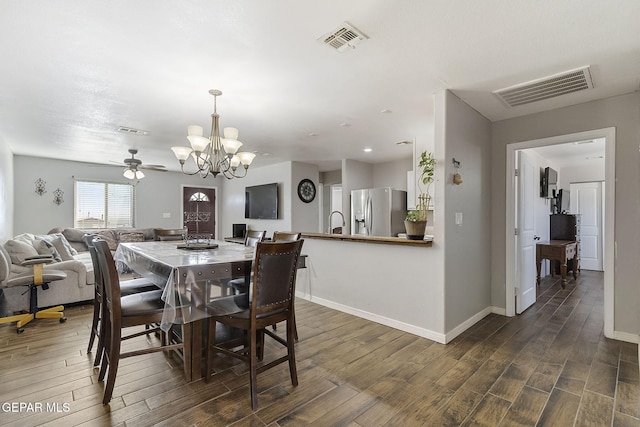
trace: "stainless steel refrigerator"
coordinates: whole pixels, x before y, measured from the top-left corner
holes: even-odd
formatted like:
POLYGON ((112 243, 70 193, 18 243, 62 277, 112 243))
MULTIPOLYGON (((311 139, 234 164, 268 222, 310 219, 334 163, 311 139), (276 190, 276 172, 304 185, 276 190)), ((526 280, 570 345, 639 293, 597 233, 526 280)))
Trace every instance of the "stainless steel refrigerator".
POLYGON ((357 235, 391 237, 405 232, 404 224, 404 220, 406 216, 407 196, 407 191, 397 190, 387 187, 370 189, 356 190, 351 191, 351 233, 357 235))

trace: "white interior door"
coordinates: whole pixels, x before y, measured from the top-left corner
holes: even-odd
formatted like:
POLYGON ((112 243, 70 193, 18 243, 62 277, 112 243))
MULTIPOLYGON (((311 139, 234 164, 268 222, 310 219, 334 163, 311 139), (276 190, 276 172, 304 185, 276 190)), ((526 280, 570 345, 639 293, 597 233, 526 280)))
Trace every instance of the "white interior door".
POLYGON ((516 248, 517 270, 516 277, 517 281, 516 300, 516 311, 519 315, 536 301, 535 235, 535 198, 537 194, 539 179, 539 174, 537 170, 535 161, 523 151, 519 151, 517 159, 518 178, 517 207, 517 215, 516 222, 518 230, 516 248))
POLYGON ((572 213, 580 215, 579 238, 579 246, 580 268, 587 270, 603 271, 602 224, 602 182, 590 182, 586 183, 570 183, 570 209, 572 213))

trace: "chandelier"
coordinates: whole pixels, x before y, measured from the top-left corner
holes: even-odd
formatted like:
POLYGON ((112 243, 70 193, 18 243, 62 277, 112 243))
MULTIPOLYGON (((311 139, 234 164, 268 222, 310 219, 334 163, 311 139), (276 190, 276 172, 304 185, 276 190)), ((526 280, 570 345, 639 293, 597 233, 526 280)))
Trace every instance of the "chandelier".
POLYGON ((208 91, 214 98, 214 111, 212 115, 212 122, 210 138, 203 137, 203 128, 196 125, 188 126, 188 134, 187 138, 191 147, 176 146, 171 148, 180 163, 182 173, 189 175, 199 174, 203 179, 211 174, 214 178, 220 173, 228 179, 245 177, 249 167, 256 154, 249 152, 237 152, 243 144, 237 140, 239 131, 235 128, 224 128, 224 138, 220 138, 219 119, 217 112, 217 97, 223 95, 220 90, 212 89, 208 91), (184 168, 185 163, 190 156, 198 169, 193 172, 186 172, 184 168), (237 170, 241 163, 245 172, 241 176, 237 170))

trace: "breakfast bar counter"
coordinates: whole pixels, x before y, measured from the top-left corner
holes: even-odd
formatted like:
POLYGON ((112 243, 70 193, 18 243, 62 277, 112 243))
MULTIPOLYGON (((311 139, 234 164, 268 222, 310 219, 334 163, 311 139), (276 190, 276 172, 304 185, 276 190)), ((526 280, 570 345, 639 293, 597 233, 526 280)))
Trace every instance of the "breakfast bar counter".
POLYGON ((395 237, 383 237, 373 236, 351 235, 335 234, 321 233, 306 233, 302 232, 302 238, 309 239, 317 239, 339 241, 343 241, 374 244, 397 245, 408 246, 431 247, 433 243, 433 239, 417 240, 410 240, 405 238, 395 237))

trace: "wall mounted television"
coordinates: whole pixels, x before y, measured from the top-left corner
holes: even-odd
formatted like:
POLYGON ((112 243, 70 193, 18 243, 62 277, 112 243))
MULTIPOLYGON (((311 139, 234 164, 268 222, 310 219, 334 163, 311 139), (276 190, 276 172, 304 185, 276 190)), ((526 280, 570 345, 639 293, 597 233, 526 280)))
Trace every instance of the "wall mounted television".
POLYGON ((245 187, 245 218, 250 219, 278 219, 278 183, 272 183, 268 184, 245 187))
POLYGON ((540 197, 547 198, 555 198, 556 194, 555 194, 557 186, 557 172, 553 169, 547 166, 541 174, 541 184, 540 197))

